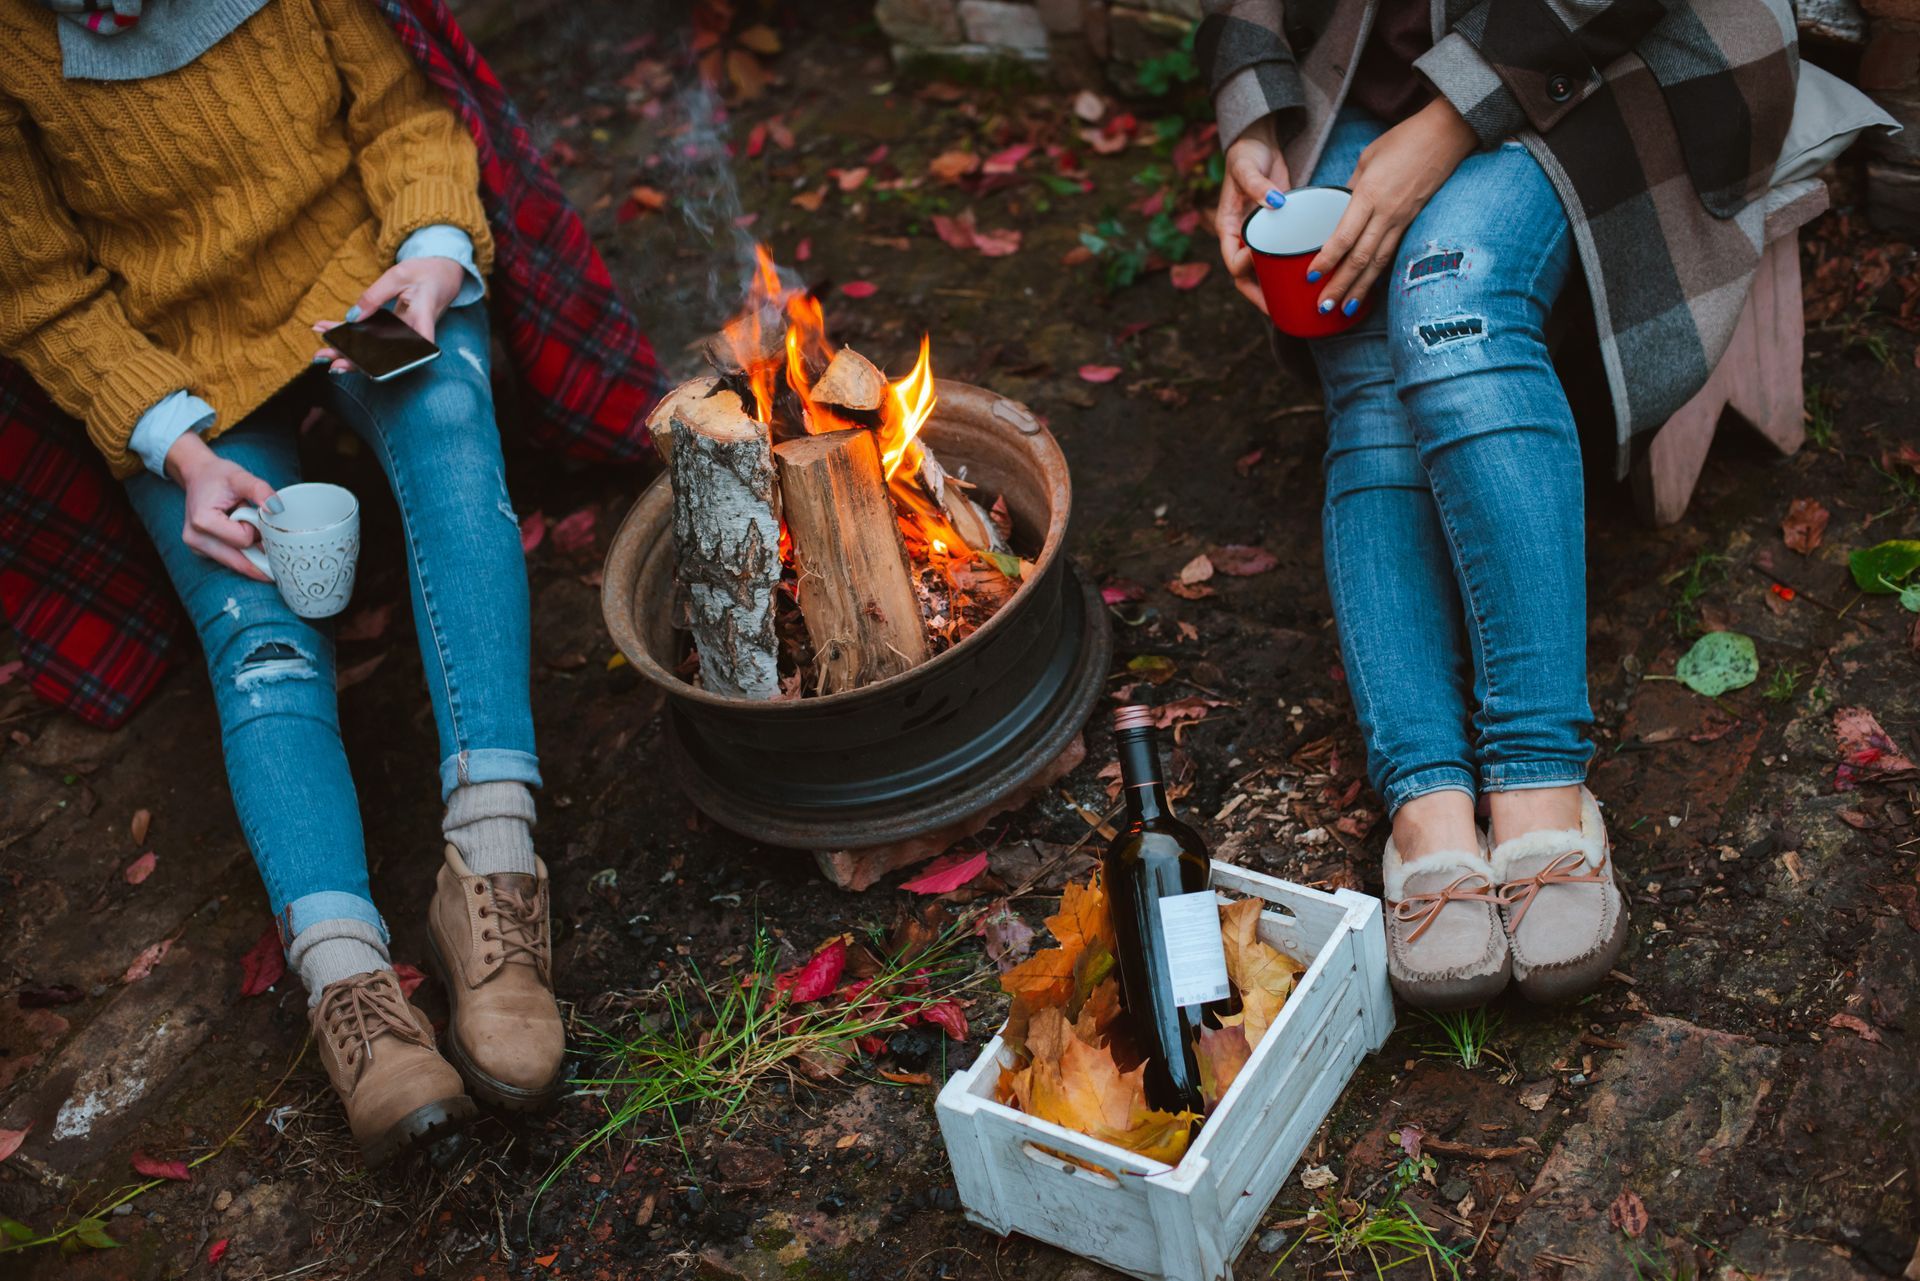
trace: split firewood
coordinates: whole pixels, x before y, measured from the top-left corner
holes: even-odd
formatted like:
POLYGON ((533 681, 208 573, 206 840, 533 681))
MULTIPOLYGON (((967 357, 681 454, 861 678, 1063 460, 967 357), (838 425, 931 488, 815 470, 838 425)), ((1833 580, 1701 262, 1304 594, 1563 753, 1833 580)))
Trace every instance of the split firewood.
POLYGON ((912 668, 926 659, 925 629, 913 588, 910 566, 882 473, 877 443, 871 431, 846 429, 785 441, 773 449, 788 530, 793 542, 801 610, 815 651, 821 693, 830 694, 858 688, 912 668))
POLYGON ((778 650, 774 627, 775 595, 780 579, 778 496, 768 425, 753 421, 734 392, 723 389, 708 395, 678 395, 662 408, 669 425, 674 535, 680 581, 687 593, 690 628, 698 650, 703 688, 724 696, 770 700, 779 693, 778 650))
POLYGON ((672 419, 677 405, 684 400, 701 400, 713 395, 721 386, 720 379, 713 377, 700 377, 681 384, 667 393, 657 404, 648 417, 646 424, 653 444, 664 466, 670 466, 672 446, 672 419))
POLYGON ((703 347, 703 356, 718 375, 729 378, 743 376, 756 367, 768 364, 785 364, 787 319, 780 302, 776 300, 735 317, 719 331, 707 339, 703 347))
POLYGON ((965 484, 943 468, 923 439, 918 442, 921 452, 919 474, 922 485, 935 500, 954 531, 969 548, 1011 554, 1011 548, 992 521, 987 511, 972 499, 965 484))
POLYGON ((811 398, 815 403, 834 409, 866 414, 882 409, 888 390, 887 380, 872 363, 849 346, 834 355, 824 374, 812 389, 811 398))

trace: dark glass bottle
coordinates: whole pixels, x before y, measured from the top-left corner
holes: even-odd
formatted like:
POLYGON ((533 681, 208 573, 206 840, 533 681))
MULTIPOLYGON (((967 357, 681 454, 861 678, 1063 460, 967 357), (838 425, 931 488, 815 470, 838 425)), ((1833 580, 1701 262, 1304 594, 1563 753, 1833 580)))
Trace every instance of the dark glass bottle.
POLYGON ((1125 791, 1126 824, 1107 849, 1102 872, 1115 932, 1124 1020, 1135 1044, 1147 1057, 1145 1086, 1149 1102, 1165 1111, 1204 1111, 1194 1040, 1202 1024, 1232 1011, 1236 1002, 1227 979, 1210 884, 1210 861, 1206 845, 1191 828, 1173 816, 1167 797, 1150 708, 1130 704, 1115 711, 1114 726, 1125 791))

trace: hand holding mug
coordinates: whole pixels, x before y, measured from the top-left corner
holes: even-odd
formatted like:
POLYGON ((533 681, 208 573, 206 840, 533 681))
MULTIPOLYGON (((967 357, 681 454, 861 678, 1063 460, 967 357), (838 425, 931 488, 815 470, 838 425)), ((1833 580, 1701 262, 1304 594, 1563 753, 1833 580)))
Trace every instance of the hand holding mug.
POLYGON ((1249 214, 1258 207, 1278 207, 1290 183, 1286 162, 1275 141, 1272 117, 1252 125, 1226 149, 1226 175, 1215 221, 1224 263, 1240 293, 1264 313, 1269 310, 1255 277, 1253 257, 1242 239, 1242 228, 1249 214))
POLYGON ((232 461, 218 457, 196 432, 184 432, 169 450, 165 462, 170 475, 186 493, 186 515, 181 540, 193 551, 256 581, 272 581, 269 574, 249 560, 246 554, 259 539, 255 529, 229 515, 239 506, 251 503, 268 512, 278 512, 279 500, 273 487, 232 461))

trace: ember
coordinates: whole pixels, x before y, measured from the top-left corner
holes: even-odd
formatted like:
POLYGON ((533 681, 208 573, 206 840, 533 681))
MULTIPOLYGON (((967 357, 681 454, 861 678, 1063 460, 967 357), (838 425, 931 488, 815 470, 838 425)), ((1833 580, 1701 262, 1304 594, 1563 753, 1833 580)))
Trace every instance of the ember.
POLYGON ((971 484, 942 467, 920 435, 938 402, 926 336, 912 370, 892 383, 860 353, 829 341, 821 303, 804 289, 786 286, 764 246, 743 311, 706 345, 716 377, 687 382, 664 400, 649 423, 672 475, 674 528, 703 688, 742 698, 788 698, 849 690, 898 674, 965 639, 1012 597, 1026 564, 1008 543, 1010 526, 976 501, 971 484))

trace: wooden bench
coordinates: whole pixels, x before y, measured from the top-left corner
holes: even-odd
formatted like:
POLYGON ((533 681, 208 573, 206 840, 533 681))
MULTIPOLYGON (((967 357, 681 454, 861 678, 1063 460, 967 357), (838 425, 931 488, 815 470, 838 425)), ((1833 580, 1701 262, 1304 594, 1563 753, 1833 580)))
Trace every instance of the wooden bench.
POLYGON ((1768 242, 1730 344, 1705 386, 1660 428, 1632 465, 1634 497, 1642 516, 1658 527, 1674 523, 1684 515, 1717 430, 1728 410, 1785 455, 1796 453, 1805 440, 1803 369, 1804 318, 1798 243, 1799 228, 1828 207, 1824 186, 1784 208, 1767 225, 1768 242))

